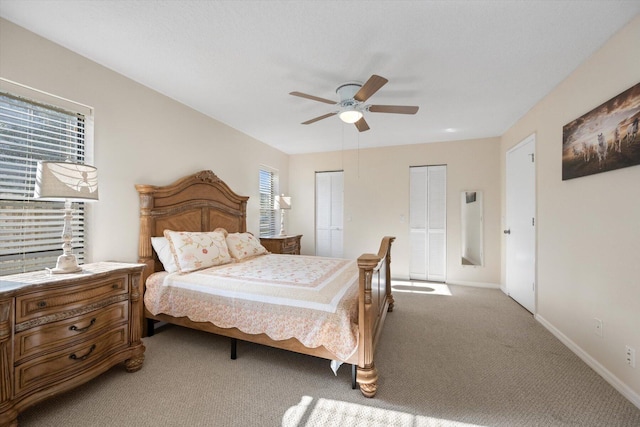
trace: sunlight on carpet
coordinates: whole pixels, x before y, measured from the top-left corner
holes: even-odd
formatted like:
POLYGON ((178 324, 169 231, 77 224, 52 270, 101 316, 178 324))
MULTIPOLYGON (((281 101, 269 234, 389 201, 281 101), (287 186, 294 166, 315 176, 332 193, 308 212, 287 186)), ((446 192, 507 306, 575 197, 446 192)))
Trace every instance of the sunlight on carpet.
POLYGON ((283 416, 282 427, 374 427, 481 427, 477 425, 439 419, 420 415, 415 415, 403 412, 372 407, 335 400, 320 398, 316 400, 309 396, 303 396, 300 403, 288 409, 283 416))
POLYGON ((400 292, 414 293, 438 295, 453 296, 448 285, 444 283, 426 282, 406 281, 392 280, 392 287, 393 291, 400 292))

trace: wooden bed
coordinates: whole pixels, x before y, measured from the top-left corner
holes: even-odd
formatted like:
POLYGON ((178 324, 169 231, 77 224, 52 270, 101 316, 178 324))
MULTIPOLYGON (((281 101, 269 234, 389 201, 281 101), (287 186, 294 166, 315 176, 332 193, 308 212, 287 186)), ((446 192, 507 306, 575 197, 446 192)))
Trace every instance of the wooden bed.
MULTIPOLYGON (((219 227, 226 229, 229 233, 246 231, 246 206, 248 197, 238 195, 211 171, 205 170, 186 177, 166 186, 136 185, 140 200, 139 262, 146 265, 142 283, 154 272, 163 271, 163 266, 152 248, 151 237, 162 236, 165 229, 196 232, 203 231, 212 231, 219 227)), ((359 272, 358 319, 358 349, 346 362, 358 367, 354 377, 364 397, 372 397, 376 394, 378 374, 374 361, 375 351, 387 312, 393 309, 394 302, 391 292, 390 267, 390 249, 395 237, 383 237, 377 254, 364 254, 357 259, 359 272)), ((296 339, 274 341, 264 334, 254 335, 245 333, 236 328, 221 328, 207 322, 194 322, 186 317, 172 317, 164 314, 152 315, 145 306, 144 319, 160 321, 209 332, 245 341, 252 342, 332 360, 336 357, 323 347, 308 348, 296 339)))

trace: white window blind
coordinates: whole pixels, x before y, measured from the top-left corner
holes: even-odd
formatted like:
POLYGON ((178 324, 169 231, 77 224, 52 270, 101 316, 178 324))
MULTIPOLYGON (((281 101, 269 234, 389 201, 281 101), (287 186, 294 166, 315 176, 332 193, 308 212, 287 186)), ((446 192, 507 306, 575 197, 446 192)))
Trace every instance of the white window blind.
MULTIPOLYGON (((42 160, 65 161, 84 163, 86 143, 85 115, 41 103, 0 91, 0 275, 4 275, 37 270, 55 266, 57 257, 62 254, 63 202, 39 201, 33 199, 37 161, 42 160)), ((74 211, 72 224, 73 236, 72 242, 73 251, 81 264, 84 259, 84 203, 72 203, 74 211)))
POLYGON ((260 237, 272 236, 276 234, 276 213, 274 209, 274 200, 276 193, 276 173, 272 171, 264 169, 260 169, 259 178, 260 206, 260 225, 259 223, 260 237))

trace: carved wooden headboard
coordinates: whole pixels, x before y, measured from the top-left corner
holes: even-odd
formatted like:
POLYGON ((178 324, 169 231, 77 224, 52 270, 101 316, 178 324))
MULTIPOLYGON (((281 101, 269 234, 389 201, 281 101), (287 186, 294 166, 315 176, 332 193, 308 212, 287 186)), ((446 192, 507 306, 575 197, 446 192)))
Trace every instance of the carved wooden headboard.
POLYGON ((211 231, 221 226, 230 232, 246 232, 246 205, 249 197, 238 195, 210 170, 205 170, 186 177, 166 186, 158 186, 139 184, 135 186, 139 194, 140 202, 139 262, 147 265, 143 277, 144 281, 153 272, 164 270, 151 246, 151 237, 162 236, 165 229, 177 231, 211 231))

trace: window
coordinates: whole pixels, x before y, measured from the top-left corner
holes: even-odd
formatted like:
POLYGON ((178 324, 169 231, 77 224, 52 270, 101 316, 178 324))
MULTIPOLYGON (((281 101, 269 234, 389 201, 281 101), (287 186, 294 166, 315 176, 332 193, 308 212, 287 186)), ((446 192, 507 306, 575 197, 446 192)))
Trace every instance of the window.
POLYGON ((274 209, 274 199, 277 192, 276 186, 277 180, 277 174, 273 171, 261 167, 259 177, 260 207, 260 225, 259 223, 260 236, 264 237, 268 236, 272 236, 276 234, 276 213, 274 209))
MULTIPOLYGON (((43 160, 85 162, 87 134, 87 115, 10 94, 3 89, 0 93, 0 276, 42 269, 55 266, 57 257, 62 254, 63 202, 41 201, 33 200, 37 162, 43 160)), ((84 222, 84 203, 72 203, 74 209, 72 226, 73 232, 72 249, 81 264, 85 255, 84 222)), ((70 101, 60 100, 62 105, 69 106, 70 101)), ((44 99, 53 99, 50 95, 42 94, 44 99)), ((4 88, 8 83, 2 80, 4 88)))

